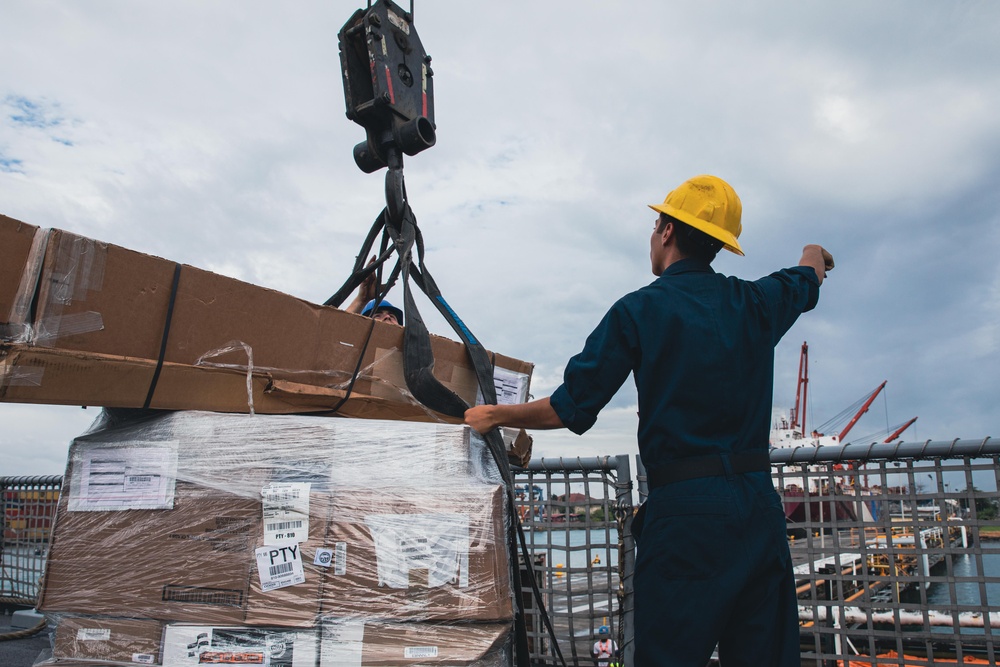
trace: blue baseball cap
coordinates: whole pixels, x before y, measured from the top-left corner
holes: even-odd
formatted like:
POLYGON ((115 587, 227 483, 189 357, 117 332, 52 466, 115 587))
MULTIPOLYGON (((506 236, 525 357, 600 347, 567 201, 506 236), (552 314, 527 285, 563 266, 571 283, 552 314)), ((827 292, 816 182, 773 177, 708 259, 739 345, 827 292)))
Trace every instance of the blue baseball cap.
MULTIPOLYGON (((378 308, 378 312, 386 311, 392 314, 400 325, 402 325, 404 320, 403 311, 396 307, 386 300, 382 300, 379 304, 378 308)), ((375 304, 375 300, 370 300, 364 307, 361 312, 361 315, 368 316, 372 311, 375 304)))

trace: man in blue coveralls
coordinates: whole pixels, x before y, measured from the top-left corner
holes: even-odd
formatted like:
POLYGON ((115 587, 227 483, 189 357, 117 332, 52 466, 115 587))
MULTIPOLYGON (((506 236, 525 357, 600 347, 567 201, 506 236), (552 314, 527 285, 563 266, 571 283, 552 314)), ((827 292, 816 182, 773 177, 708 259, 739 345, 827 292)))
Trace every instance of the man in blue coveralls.
POLYGON ((714 176, 697 176, 669 193, 662 205, 649 206, 659 214, 650 241, 650 262, 656 281, 618 300, 587 339, 584 349, 567 363, 563 383, 550 397, 519 405, 478 406, 466 411, 465 422, 481 433, 499 426, 541 429, 565 427, 582 435, 632 372, 637 387, 639 406, 638 446, 650 485, 635 569, 635 667, 664 666, 705 667, 717 643, 722 666, 799 666, 799 631, 792 569, 781 502, 771 482, 768 453, 773 381, 773 349, 800 315, 816 306, 820 285, 835 262, 820 245, 805 245, 799 264, 752 282, 717 274, 710 265, 721 247, 743 256, 738 240, 741 230, 741 201, 728 183, 714 176))

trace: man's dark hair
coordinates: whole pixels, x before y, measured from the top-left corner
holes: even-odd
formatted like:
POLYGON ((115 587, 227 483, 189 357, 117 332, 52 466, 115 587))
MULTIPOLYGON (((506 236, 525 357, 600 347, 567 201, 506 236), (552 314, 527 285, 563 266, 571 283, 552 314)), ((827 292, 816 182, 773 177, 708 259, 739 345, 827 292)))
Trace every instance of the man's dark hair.
POLYGON ((715 258, 724 245, 722 241, 718 240, 699 230, 671 216, 661 213, 657 227, 657 231, 661 233, 667 221, 674 223, 674 225, 678 248, 682 254, 688 257, 700 260, 706 263, 711 263, 715 258))

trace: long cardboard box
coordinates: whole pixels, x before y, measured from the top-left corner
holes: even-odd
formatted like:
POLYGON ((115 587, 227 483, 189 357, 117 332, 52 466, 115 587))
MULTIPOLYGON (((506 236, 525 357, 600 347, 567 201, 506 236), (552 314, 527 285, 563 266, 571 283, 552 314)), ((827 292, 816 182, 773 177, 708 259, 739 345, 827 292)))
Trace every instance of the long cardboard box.
MULTIPOLYGON (((315 304, 275 291, 61 230, 43 230, 0 215, 0 357, 0 397, 1 401, 125 407, 142 406, 153 386, 151 408, 247 411, 246 389, 199 373, 199 369, 230 370, 266 379, 266 389, 277 400, 263 400, 254 408, 260 412, 319 411, 339 403, 339 392, 360 364, 361 371, 352 391, 384 403, 365 402, 365 417, 426 420, 431 417, 406 391, 402 368, 402 328, 315 304), (158 363, 184 374, 183 388, 160 386, 167 378, 153 379, 158 363), (43 351, 73 355, 78 374, 61 372, 52 366, 66 357, 42 356, 43 351), (130 381, 111 391, 125 373, 130 381), (29 362, 25 355, 32 349, 36 356, 29 362), (78 381, 83 372, 90 381, 78 381)), ((470 404, 476 402, 476 379, 463 345, 443 337, 431 336, 435 377, 470 404)), ((532 364, 495 353, 492 357, 506 402, 526 401, 532 364)))
POLYGON ((20 339, 25 333, 24 319, 27 314, 27 298, 19 296, 35 290, 31 282, 36 274, 28 268, 29 261, 33 258, 40 262, 44 249, 39 247, 43 233, 36 227, 0 214, 0 337, 10 339, 20 339))
MULTIPOLYGON (((456 419, 434 413, 412 400, 393 400, 353 391, 344 403, 345 391, 274 379, 268 373, 257 370, 251 373, 237 369, 192 366, 167 362, 162 365, 149 406, 154 409, 175 410, 200 410, 235 413, 282 414, 327 412, 339 406, 337 414, 349 417, 414 421, 441 421, 457 423, 456 419)), ((142 408, 151 387, 157 364, 152 360, 28 346, 0 344, 0 401, 5 402, 121 408, 142 408)), ((523 448, 510 445, 519 456, 530 453, 530 442, 523 448)))

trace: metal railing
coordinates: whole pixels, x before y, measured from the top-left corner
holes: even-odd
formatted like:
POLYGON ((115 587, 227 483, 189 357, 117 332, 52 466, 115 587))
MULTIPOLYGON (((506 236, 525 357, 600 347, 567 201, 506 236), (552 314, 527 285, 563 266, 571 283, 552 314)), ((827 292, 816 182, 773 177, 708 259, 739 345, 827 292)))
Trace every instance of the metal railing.
POLYGON ((62 483, 61 475, 40 477, 0 477, 0 516, 2 520, 2 533, 0 537, 0 603, 33 606, 36 602, 47 556, 51 529, 62 483))
MULTIPOLYGON (((926 665, 976 659, 995 666, 1000 648, 1000 519, 1000 440, 982 439, 912 443, 805 447, 771 450, 772 475, 785 507, 798 592, 803 664, 827 667, 882 665, 926 665)), ((639 465, 639 499, 646 495, 645 472, 639 465)))
MULTIPOLYGON (((772 450, 773 479, 785 502, 790 545, 796 567, 803 664, 827 667, 874 665, 929 665, 936 661, 975 658, 995 666, 1000 646, 1000 441, 989 439, 772 450)), ((635 550, 630 531, 634 505, 628 456, 581 459, 543 459, 515 471, 518 505, 533 560, 533 569, 568 664, 593 665, 590 651, 600 625, 609 625, 622 651, 622 664, 632 666, 632 580, 635 550)), ((34 601, 47 550, 48 531, 61 481, 59 477, 0 479, 4 524, 0 597, 34 601)), ((533 662, 553 665, 552 647, 539 617, 527 600, 533 662)), ((646 496, 645 473, 637 460, 640 501, 646 496)))
MULTIPOLYGON (((592 665, 591 649, 601 625, 609 625, 618 644, 631 651, 631 578, 634 548, 628 533, 632 515, 632 487, 628 456, 581 459, 543 459, 517 470, 518 509, 524 523, 528 547, 533 556, 533 570, 557 633, 557 639, 569 665, 592 665)), ((0 516, 4 517, 1 544, 0 603, 33 606, 37 601, 62 481, 60 477, 0 477, 0 516)), ((555 664, 549 638, 529 592, 526 596, 533 661, 538 664, 555 664)))
MULTIPOLYGON (((592 648, 601 625, 609 626, 612 638, 622 650, 626 665, 631 662, 632 640, 632 581, 634 546, 630 533, 633 506, 631 474, 628 455, 610 457, 543 459, 531 462, 527 468, 515 470, 517 507, 526 533, 527 546, 533 557, 534 572, 563 655, 569 665, 593 665, 592 648)), ((547 633, 530 602, 526 604, 533 664, 556 664, 547 633)))
POLYGON ((850 660, 852 664, 919 665, 939 660, 976 658, 996 665, 1000 627, 1000 523, 997 519, 1000 441, 989 439, 804 448, 772 451, 776 487, 782 490, 797 569, 804 657, 827 666, 850 660))

